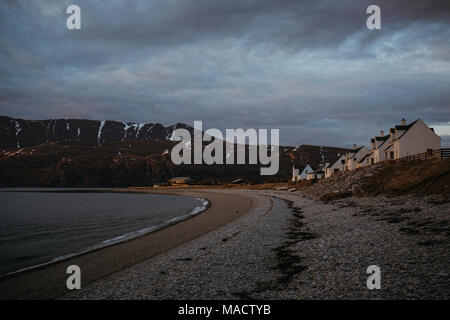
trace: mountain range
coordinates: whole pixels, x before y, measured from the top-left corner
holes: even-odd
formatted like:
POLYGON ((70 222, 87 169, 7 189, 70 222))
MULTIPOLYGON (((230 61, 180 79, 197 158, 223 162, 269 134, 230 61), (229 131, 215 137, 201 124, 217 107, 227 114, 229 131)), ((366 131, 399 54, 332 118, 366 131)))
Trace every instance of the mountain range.
POLYGON ((112 121, 107 120, 103 121, 95 120, 71 119, 23 120, 0 116, 0 149, 21 148, 52 142, 77 142, 100 145, 106 143, 122 141, 147 140, 153 140, 166 141, 171 139, 172 133, 176 128, 184 128, 192 132, 192 127, 179 123, 169 126, 165 126, 159 123, 136 123, 112 121))
POLYGON ((7 187, 19 186, 40 187, 110 187, 147 186, 166 181, 174 176, 189 176, 201 183, 213 184, 229 182, 242 177, 246 182, 286 181, 291 177, 293 164, 300 166, 308 164, 315 168, 324 163, 333 163, 346 149, 331 147, 301 145, 296 147, 280 146, 280 166, 278 174, 274 176, 260 176, 260 165, 174 165, 171 160, 170 151, 173 146, 178 143, 171 135, 176 128, 184 128, 192 133, 193 127, 180 123, 166 127, 160 124, 68 119, 26 120, 0 116, 0 186, 7 187))

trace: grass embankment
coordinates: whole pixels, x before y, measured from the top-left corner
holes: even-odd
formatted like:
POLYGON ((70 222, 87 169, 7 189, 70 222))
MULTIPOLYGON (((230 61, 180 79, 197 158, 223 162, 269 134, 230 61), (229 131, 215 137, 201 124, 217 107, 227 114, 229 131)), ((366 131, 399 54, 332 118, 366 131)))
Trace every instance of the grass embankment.
POLYGON ((379 173, 371 177, 369 177, 363 188, 364 191, 370 194, 396 195, 401 194, 450 194, 450 159, 445 159, 441 160, 435 159, 430 160, 407 162, 395 165, 388 165, 382 168, 379 173))

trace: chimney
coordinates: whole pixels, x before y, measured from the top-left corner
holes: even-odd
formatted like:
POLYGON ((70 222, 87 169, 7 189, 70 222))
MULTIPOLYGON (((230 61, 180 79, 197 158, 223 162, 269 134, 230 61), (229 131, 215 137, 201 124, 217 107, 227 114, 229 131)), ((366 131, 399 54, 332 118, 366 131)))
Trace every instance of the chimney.
POLYGON ((382 129, 380 132, 380 136, 383 137, 384 137, 384 132, 382 129))
POLYGON ((353 149, 356 149, 357 147, 357 145, 355 144, 353 144, 353 149))
POLYGON ((406 121, 405 118, 402 118, 401 123, 402 126, 405 126, 406 125, 406 121))

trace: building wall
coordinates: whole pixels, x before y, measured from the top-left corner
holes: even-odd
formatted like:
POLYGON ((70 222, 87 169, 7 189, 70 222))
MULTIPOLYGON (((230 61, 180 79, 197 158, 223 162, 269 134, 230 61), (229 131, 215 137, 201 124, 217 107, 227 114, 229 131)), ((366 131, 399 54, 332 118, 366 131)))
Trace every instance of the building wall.
POLYGON ((370 156, 366 158, 366 165, 371 165, 375 163, 374 151, 370 156))
POLYGON ((342 154, 334 164, 326 169, 325 172, 326 170, 325 178, 327 178, 331 176, 335 171, 335 169, 338 169, 338 171, 343 171, 343 169, 345 165, 345 154, 342 154), (342 164, 341 160, 344 160, 344 164, 342 164))
POLYGON ((377 163, 381 161, 385 160, 385 150, 389 144, 390 139, 388 139, 383 145, 375 150, 374 151, 374 163, 377 163))
POLYGON ((307 176, 307 180, 322 179, 326 176, 325 175, 321 173, 315 173, 317 174, 311 173, 310 172, 307 176))
POLYGON ((365 161, 367 159, 364 159, 364 161, 360 162, 358 162, 356 166, 357 168, 361 168, 367 166, 367 162, 365 161))
POLYGON ((359 162, 369 151, 368 151, 367 147, 363 146, 356 154, 351 157, 348 157, 347 160, 347 169, 350 170, 354 170, 356 169, 359 162))
POLYGON ((296 181, 308 179, 307 178, 308 173, 315 171, 309 166, 311 165, 307 165, 302 171, 301 174, 299 170, 293 167, 293 173, 292 182, 296 182, 296 181))
POLYGON ((307 179, 308 173, 310 173, 314 171, 310 166, 311 165, 307 165, 304 169, 300 175, 300 179, 302 180, 307 179))
MULTIPOLYGON (((373 155, 370 157, 374 159, 373 160, 374 164, 385 160, 386 159, 386 155, 385 151, 386 149, 390 144, 392 140, 392 136, 390 134, 389 137, 384 143, 381 141, 377 141, 376 144, 376 148, 373 149, 373 155)), ((367 165, 370 165, 370 158, 368 158, 367 165)))
POLYGON ((299 169, 297 169, 293 166, 292 178, 292 182, 296 182, 298 179, 299 173, 299 169))
MULTIPOLYGON (((395 142, 394 140, 393 146, 389 152, 393 152, 393 159, 397 159, 399 158, 400 150, 400 140, 396 140, 395 142)), ((387 158, 392 159, 390 156, 387 158)))
POLYGON ((425 152, 429 149, 435 150, 441 148, 441 138, 434 133, 422 120, 418 120, 401 138, 398 142, 395 150, 398 151, 396 155, 396 159, 425 152))

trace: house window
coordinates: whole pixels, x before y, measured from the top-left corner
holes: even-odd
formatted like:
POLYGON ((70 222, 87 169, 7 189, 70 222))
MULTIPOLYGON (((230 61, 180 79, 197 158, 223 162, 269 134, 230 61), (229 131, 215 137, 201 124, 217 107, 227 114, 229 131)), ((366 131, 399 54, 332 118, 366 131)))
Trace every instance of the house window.
POLYGON ((394 159, 394 152, 392 151, 390 151, 390 159, 394 159))

